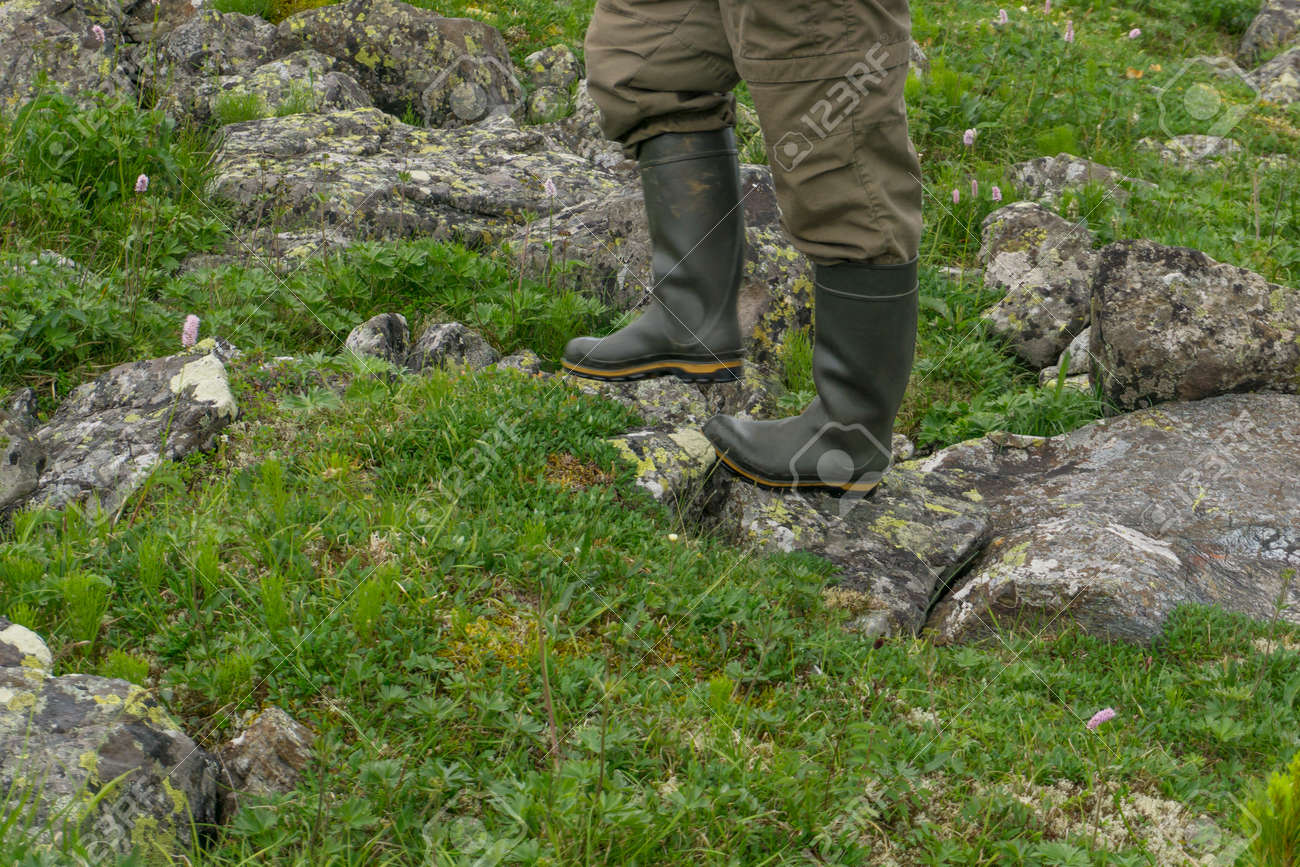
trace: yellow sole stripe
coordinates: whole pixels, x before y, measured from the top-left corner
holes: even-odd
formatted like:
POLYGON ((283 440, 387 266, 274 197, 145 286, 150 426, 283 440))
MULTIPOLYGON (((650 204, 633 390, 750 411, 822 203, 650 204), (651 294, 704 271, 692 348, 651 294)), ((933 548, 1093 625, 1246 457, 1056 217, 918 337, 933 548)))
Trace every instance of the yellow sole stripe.
POLYGON ((800 483, 792 481, 776 480, 767 479, 754 474, 740 467, 719 450, 715 449, 718 458, 732 470, 738 474, 758 484, 770 487, 790 489, 805 488, 832 488, 846 492, 861 493, 867 493, 878 487, 879 482, 864 483, 860 482, 841 485, 832 485, 821 482, 811 483, 800 483))
POLYGON ((744 364, 740 359, 732 362, 699 363, 691 362, 656 362, 617 369, 609 369, 591 368, 562 361, 562 365, 565 369, 578 373, 600 377, 610 377, 627 376, 647 371, 669 369, 696 374, 709 374, 729 370, 740 370, 744 364))

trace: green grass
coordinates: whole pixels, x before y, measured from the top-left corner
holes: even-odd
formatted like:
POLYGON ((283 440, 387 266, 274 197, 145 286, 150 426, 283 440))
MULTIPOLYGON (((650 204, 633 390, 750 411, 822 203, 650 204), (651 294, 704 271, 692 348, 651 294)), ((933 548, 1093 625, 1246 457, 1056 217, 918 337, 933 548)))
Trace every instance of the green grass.
MULTIPOLYGON (((1148 864, 1137 843, 1111 851, 1090 837, 1096 810, 1121 834, 1114 792, 1173 800, 1235 832, 1241 781, 1262 775, 1298 748, 1296 655, 1264 656, 1251 642, 1262 635, 1297 633, 1197 609, 1180 610, 1154 648, 1100 642, 1062 624, 1047 637, 1011 634, 977 647, 941 648, 911 638, 869 643, 843 629, 846 614, 821 603, 828 567, 805 556, 760 557, 690 533, 630 484, 629 470, 602 439, 630 423, 623 409, 512 372, 405 379, 356 378, 331 408, 285 413, 282 401, 319 380, 311 368, 264 369, 250 358, 235 379, 247 416, 214 460, 163 468, 119 522, 80 511, 20 515, 0 550, 7 613, 48 636, 62 671, 138 671, 142 659, 166 704, 208 745, 228 736, 236 715, 263 702, 277 703, 321 732, 314 759, 297 791, 245 810, 201 864, 448 864, 481 856, 488 841, 505 841, 498 864, 805 863, 802 852, 849 864, 892 851, 907 863, 1148 864), (582 489, 549 470, 555 454, 616 480, 582 489), (1053 786, 1069 789, 1059 824, 1039 802, 1053 786), (1082 724, 1100 706, 1115 706, 1120 716, 1093 735, 1082 724)), ((1123 814, 1141 840, 1153 833, 1131 803, 1123 814)))
MULTIPOLYGON (((174 128, 158 113, 106 102, 86 110, 52 96, 0 119, 0 388, 37 385, 45 408, 104 366, 173 350, 186 313, 249 353, 232 371, 243 417, 215 453, 160 468, 117 520, 76 509, 18 515, 0 534, 0 613, 48 635, 61 672, 90 671, 148 684, 205 746, 219 744, 242 709, 275 702, 322 733, 301 787, 241 816, 195 864, 446 864, 875 863, 888 856, 903 864, 1149 864, 1169 857, 1142 805, 1206 815, 1231 835, 1243 828, 1238 798, 1267 813, 1259 785, 1300 750, 1296 651, 1263 652, 1255 639, 1298 633, 1204 609, 1182 609, 1152 648, 1102 643, 1064 623, 1049 636, 1007 633, 979 647, 936 647, 923 638, 862 642, 823 596, 831 569, 813 557, 761 557, 701 533, 639 493, 606 438, 634 423, 621 408, 506 371, 409 378, 334 357, 349 329, 375 312, 402 311, 413 325, 454 317, 480 330, 503 352, 530 346, 553 364, 568 336, 612 327, 617 312, 519 273, 509 256, 430 241, 359 244, 277 276, 254 262, 179 272, 189 253, 221 251, 234 237, 224 213, 204 196, 211 131, 174 128), (1082 722, 1104 705, 1120 714, 1094 734, 1082 722), (264 369, 261 362, 284 353, 305 360, 264 369), (151 177, 147 194, 132 191, 139 173, 151 177)), ((1184 56, 1232 52, 1250 11, 1243 3, 1157 0, 1018 12, 997 29, 997 6, 928 1, 914 7, 915 29, 934 65, 929 79, 908 82, 911 126, 927 177, 918 359, 898 428, 931 449, 994 429, 1045 435, 1072 429, 1108 411, 1096 395, 1039 384, 980 321, 999 293, 939 270, 976 265, 979 229, 1009 163, 1065 149, 1158 184, 1121 202, 1098 188, 1067 196, 1060 209, 1107 240, 1132 236, 1190 245, 1293 286, 1300 270, 1300 199, 1286 169, 1259 166, 1261 154, 1300 156, 1300 112, 1252 104, 1230 131, 1245 153, 1205 172, 1162 165, 1136 146, 1142 136, 1164 137, 1157 90, 1175 81, 1184 56), (1076 23, 1076 44, 1059 39, 1067 17, 1076 23)), ((501 26, 515 58, 559 41, 579 50, 591 3, 436 4, 501 26)), ((795 412, 811 394, 809 341, 792 334, 782 354, 782 410, 795 412)), ((14 864, 58 864, 0 819, 0 847, 14 864)), ((747 114, 741 129, 747 159, 762 158, 762 137, 747 114)), ((1230 105, 1246 105, 1247 94, 1194 72, 1189 80, 1219 86, 1230 105)), ((1176 106, 1162 121, 1175 132, 1203 132, 1176 106)), ((254 10, 275 20, 315 0, 294 0, 254 10)), ((239 120, 251 109, 231 102, 217 114, 239 120)), ((1260 846, 1288 834, 1280 818, 1260 846)))

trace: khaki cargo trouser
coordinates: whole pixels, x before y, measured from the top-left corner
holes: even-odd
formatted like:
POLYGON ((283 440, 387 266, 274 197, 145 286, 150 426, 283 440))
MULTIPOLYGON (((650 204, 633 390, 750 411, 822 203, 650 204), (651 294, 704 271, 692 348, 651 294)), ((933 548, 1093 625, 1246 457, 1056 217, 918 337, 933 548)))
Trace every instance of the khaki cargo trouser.
POLYGON ((599 0, 585 40, 589 91, 601 110, 604 133, 633 152, 637 143, 661 133, 720 130, 735 123, 734 85, 744 79, 757 109, 785 229, 802 252, 822 265, 842 261, 904 262, 917 255, 921 226, 920 166, 908 137, 903 90, 910 48, 910 14, 906 0, 599 0))

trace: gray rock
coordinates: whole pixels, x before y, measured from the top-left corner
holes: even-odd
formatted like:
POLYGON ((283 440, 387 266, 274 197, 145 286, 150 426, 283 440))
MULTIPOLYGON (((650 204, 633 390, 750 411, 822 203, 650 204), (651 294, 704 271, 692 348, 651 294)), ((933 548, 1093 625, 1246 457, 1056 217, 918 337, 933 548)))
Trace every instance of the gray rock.
POLYGON ((567 90, 548 86, 536 89, 527 98, 525 113, 525 119, 531 124, 540 124, 555 121, 569 114, 572 108, 572 100, 567 90))
POLYGON ((708 522, 736 543, 770 552, 803 550, 826 558, 840 570, 827 602, 853 611, 852 628, 868 634, 914 634, 921 628, 934 595, 976 553, 987 528, 986 508, 974 486, 978 473, 961 469, 927 471, 920 461, 893 466, 871 498, 833 497, 817 494, 794 495, 760 488, 718 473, 721 492, 715 495, 708 522))
POLYGON ((495 365, 500 368, 516 370, 529 375, 536 375, 542 373, 542 361, 532 350, 522 350, 522 351, 502 358, 495 365))
POLYGON ((1066 347, 1089 323, 1090 276, 1097 255, 1092 250, 1093 235, 1083 224, 1073 224, 1034 202, 1017 202, 990 213, 984 220, 979 259, 985 266, 984 280, 988 285, 1006 289, 1006 295, 983 314, 994 332, 1007 340, 1014 352, 1034 367, 1043 368, 1055 362, 1066 347))
POLYGON ((580 62, 570 49, 561 43, 535 52, 525 58, 523 70, 533 88, 549 87, 567 91, 581 79, 583 74, 580 62))
POLYGON ((673 507, 682 515, 698 514, 706 497, 705 482, 716 461, 715 451, 696 424, 669 431, 659 430, 634 431, 610 440, 611 444, 636 467, 635 485, 645 490, 657 501, 673 507))
POLYGON ((1289 105, 1300 101, 1300 44, 1284 52, 1261 66, 1251 74, 1251 79, 1257 86, 1261 100, 1282 105, 1289 105))
POLYGON ((372 106, 370 97, 353 78, 341 69, 338 61, 311 50, 302 50, 263 64, 245 74, 225 75, 198 83, 192 99, 194 115, 199 121, 214 120, 225 122, 232 103, 242 109, 255 109, 258 117, 270 117, 298 113, 314 113, 372 106))
POLYGON ((500 356, 478 333, 458 322, 429 324, 410 351, 406 363, 410 371, 417 372, 453 363, 474 370, 486 368, 499 360, 500 356))
POLYGON ((296 721, 278 707, 268 706, 244 721, 237 736, 220 747, 217 752, 222 771, 222 784, 221 822, 228 822, 238 810, 239 794, 262 796, 293 791, 311 758, 315 735, 311 730, 296 721))
POLYGON ((407 321, 403 315, 396 313, 387 313, 374 316, 351 331, 345 340, 345 349, 358 356, 381 358, 395 365, 402 365, 405 361, 410 341, 410 335, 407 321))
POLYGON ((215 160, 214 195, 232 205, 235 218, 246 225, 260 225, 274 214, 282 229, 319 234, 322 222, 338 234, 353 238, 437 237, 479 246, 513 233, 528 213, 544 214, 553 206, 561 208, 614 193, 624 186, 614 175, 560 149, 534 128, 522 130, 504 116, 463 129, 437 130, 409 126, 374 108, 258 120, 226 126, 215 160), (546 194, 542 181, 552 178, 558 190, 554 200, 546 194))
POLYGON ((931 68, 930 63, 921 46, 913 39, 910 44, 909 53, 909 68, 917 77, 922 78, 928 76, 931 68))
POLYGON ((124 17, 120 6, 110 0, 8 0, 0 6, 0 31, 5 37, 0 44, 0 103, 11 105, 24 102, 36 94, 40 78, 46 75, 51 85, 74 96, 91 92, 110 94, 130 94, 133 86, 117 58, 117 49, 122 40, 121 29, 124 17), (102 44, 91 32, 96 25, 106 33, 102 44))
POLYGON ((624 382, 605 382, 572 376, 568 380, 581 391, 619 402, 641 418, 648 427, 663 431, 689 427, 699 428, 715 413, 701 385, 682 381, 672 377, 663 377, 624 382))
POLYGON ((1100 184, 1117 200, 1123 202, 1127 200, 1131 187, 1141 186, 1152 187, 1150 183, 1122 175, 1110 167, 1066 153, 1060 153, 1054 157, 1045 156, 1012 165, 1007 171, 1008 181, 1021 190, 1026 198, 1050 205, 1058 204, 1065 190, 1078 190, 1090 183, 1100 184))
POLYGON ((1300 292, 1270 282, 1248 270, 1217 262, 1199 251, 1141 240, 1116 242, 1102 249, 1093 279, 1091 351, 1095 366, 1094 372, 1109 399, 1122 408, 1134 408, 1153 401, 1192 400, 1223 393, 1268 389, 1295 393, 1300 387, 1300 292))
POLYGON ((211 834, 216 817, 217 766, 215 760, 191 740, 146 691, 123 680, 73 674, 50 678, 51 656, 43 641, 33 633, 0 617, 0 790, 32 801, 22 812, 22 819, 37 836, 71 826, 79 828, 81 841, 106 864, 134 849, 158 858, 181 853, 211 834), (115 787, 97 801, 96 795, 113 780, 115 787))
POLYGON ((1073 339, 1058 361, 1057 366, 1067 365, 1067 376, 1076 376, 1090 372, 1092 362, 1090 354, 1091 336, 1091 326, 1081 330, 1073 339))
POLYGON ((47 463, 45 450, 32 434, 30 427, 21 420, 12 417, 0 409, 0 514, 23 501, 36 490, 39 478, 47 463))
POLYGON ((1287 46, 1300 34, 1300 0, 1265 0, 1260 11, 1252 21, 1242 38, 1238 52, 1239 57, 1246 65, 1254 65, 1262 55, 1287 46))
POLYGON ((307 47, 348 63, 377 106, 398 117, 415 110, 430 126, 458 126, 476 122, 493 113, 513 113, 522 107, 524 92, 515 75, 505 41, 494 27, 472 19, 450 18, 394 0, 349 0, 343 3, 307 10, 291 16, 279 24, 277 43, 279 53, 307 47))
MULTIPOLYGON (((1061 384, 1065 388, 1073 388, 1080 391, 1089 392, 1093 391, 1093 382, 1090 374, 1086 372, 1079 374, 1068 374, 1061 384)), ((1056 388, 1060 371, 1059 365, 1041 369, 1039 373, 1039 386, 1045 388, 1056 388)))
POLYGON ((125 16, 123 31, 127 39, 132 43, 146 43, 160 40, 196 15, 198 11, 191 0, 147 0, 127 0, 122 5, 125 16))
POLYGON ((973 486, 988 508, 988 544, 956 587, 935 606, 926 628, 939 641, 966 641, 989 636, 995 628, 1022 627, 1047 631, 1071 622, 1100 637, 1146 642, 1156 637, 1172 610, 1183 603, 1212 604, 1261 619, 1272 619, 1278 602, 1288 606, 1281 619, 1300 624, 1300 585, 1281 598, 1284 569, 1300 567, 1300 425, 1300 396, 1252 393, 1170 404, 1098 422, 1026 450, 1015 464, 986 441, 950 448, 925 463, 934 472, 962 469, 976 476, 973 486))
POLYGON ((1187 134, 1175 136, 1163 142, 1152 138, 1143 138, 1138 143, 1138 149, 1151 151, 1158 154, 1162 161, 1180 164, 1188 167, 1207 162, 1216 161, 1228 156, 1239 154, 1242 150, 1240 143, 1233 139, 1214 135, 1187 134))
POLYGON ((36 440, 47 451, 48 461, 31 502, 55 508, 95 496, 106 510, 116 510, 160 461, 178 459, 196 450, 209 448, 215 437, 236 416, 236 407, 215 342, 210 339, 201 342, 192 352, 117 366, 93 381, 78 387, 45 424, 34 432, 36 440))
POLYGON ((35 390, 31 388, 22 388, 8 395, 0 407, 0 411, 8 415, 11 422, 16 423, 26 430, 32 430, 37 425, 37 396, 35 390))
POLYGON ((578 84, 571 101, 569 114, 561 119, 542 126, 538 129, 572 152, 583 157, 595 165, 604 168, 614 168, 625 164, 630 168, 635 166, 624 154, 621 146, 605 138, 599 123, 600 111, 590 96, 586 83, 582 81, 578 84))
POLYGON ((155 44, 140 44, 132 49, 134 65, 139 68, 138 85, 141 90, 153 93, 160 106, 178 114, 206 119, 210 115, 209 100, 204 94, 220 77, 247 74, 271 58, 271 45, 275 35, 275 27, 262 19, 237 13, 220 13, 206 5, 199 12, 176 26, 155 44))

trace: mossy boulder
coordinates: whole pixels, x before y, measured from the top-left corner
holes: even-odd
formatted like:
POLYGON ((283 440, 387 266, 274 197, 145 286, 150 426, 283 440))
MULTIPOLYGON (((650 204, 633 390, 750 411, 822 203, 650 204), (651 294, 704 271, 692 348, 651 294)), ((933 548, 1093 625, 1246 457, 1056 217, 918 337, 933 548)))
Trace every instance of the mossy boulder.
POLYGON ((49 86, 74 95, 93 93, 131 95, 132 84, 121 55, 123 14, 119 5, 111 0, 9 0, 0 4, 0 33, 5 34, 0 46, 0 108, 10 109, 38 94, 44 79, 49 86), (95 35, 94 27, 100 27, 104 34, 103 43, 95 35))
POLYGON ((0 617, 0 790, 27 804, 16 817, 21 827, 8 832, 29 834, 38 840, 74 829, 95 863, 115 863, 118 857, 134 851, 147 864, 163 864, 211 835, 216 820, 218 767, 214 758, 195 744, 146 690, 122 680, 76 674, 50 677, 51 656, 43 641, 33 633, 0 617))

